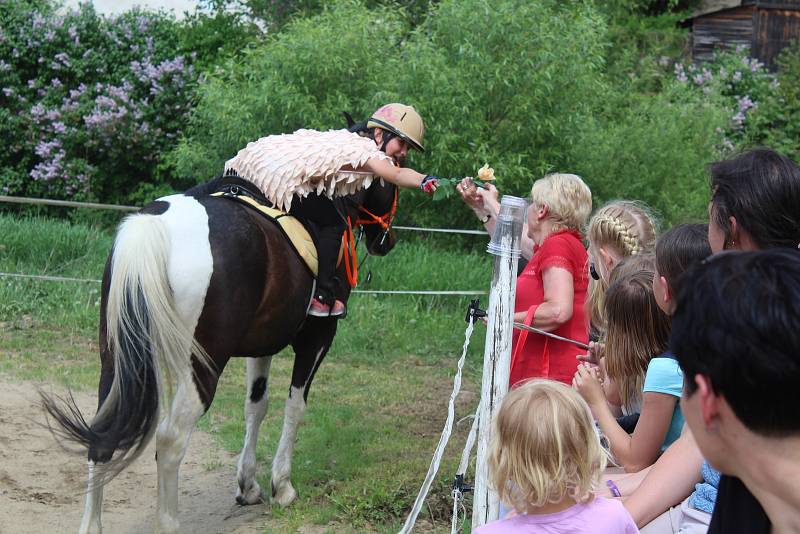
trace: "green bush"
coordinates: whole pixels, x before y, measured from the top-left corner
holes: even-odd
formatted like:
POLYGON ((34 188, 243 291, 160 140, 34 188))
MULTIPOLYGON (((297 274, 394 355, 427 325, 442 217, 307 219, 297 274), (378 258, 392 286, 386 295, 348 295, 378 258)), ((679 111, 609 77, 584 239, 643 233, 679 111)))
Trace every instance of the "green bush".
POLYGON ((796 42, 784 50, 778 60, 779 69, 776 77, 770 85, 770 91, 762 97, 760 105, 753 110, 749 118, 750 123, 746 131, 745 142, 750 145, 764 145, 778 150, 796 161, 800 161, 800 43, 796 42))
POLYGON ((177 37, 181 54, 193 57, 193 65, 201 73, 215 69, 229 58, 234 57, 260 40, 262 36, 259 27, 245 13, 231 5, 231 0, 200 0, 198 9, 187 14, 176 26, 177 37))
MULTIPOLYGON (((202 181, 221 171, 223 162, 248 142, 264 135, 293 131, 301 127, 338 128, 344 124, 340 112, 346 110, 363 119, 383 102, 401 101, 416 105, 427 123, 426 154, 412 154, 411 165, 427 173, 450 177, 472 175, 485 161, 493 164, 504 192, 526 195, 534 178, 565 163, 576 139, 575 132, 590 114, 602 85, 604 21, 590 5, 553 2, 453 0, 440 3, 423 24, 410 32, 402 9, 378 7, 372 10, 355 1, 336 1, 317 16, 296 19, 262 46, 210 76, 183 139, 171 157, 179 176, 202 181)), ((401 221, 443 225, 475 224, 457 200, 434 204, 420 195, 414 207, 404 200, 401 221)))
POLYGON ((723 139, 721 132, 728 119, 727 111, 714 95, 699 96, 676 82, 668 90, 655 96, 631 95, 626 93, 610 94, 606 113, 588 122, 582 133, 579 147, 575 152, 575 170, 585 177, 592 190, 595 206, 612 199, 634 199, 643 201, 656 209, 666 226, 689 219, 704 218, 709 195, 707 165, 720 157, 719 146, 723 139))
POLYGON ((302 127, 325 128, 342 127, 345 121, 340 112, 348 110, 366 113, 364 103, 375 99, 384 79, 390 79, 391 71, 387 59, 386 49, 399 42, 406 33, 402 18, 387 10, 369 11, 358 3, 340 3, 315 18, 297 19, 259 48, 247 51, 241 59, 228 61, 225 68, 210 74, 200 91, 200 101, 189 122, 186 135, 170 158, 179 176, 202 182, 221 172, 225 160, 231 157, 248 142, 267 134, 290 132, 302 127))

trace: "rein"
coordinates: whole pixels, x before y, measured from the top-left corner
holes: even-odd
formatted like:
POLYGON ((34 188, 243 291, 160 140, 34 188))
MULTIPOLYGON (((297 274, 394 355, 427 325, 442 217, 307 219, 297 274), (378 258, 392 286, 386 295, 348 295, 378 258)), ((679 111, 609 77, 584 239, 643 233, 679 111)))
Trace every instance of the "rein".
POLYGON ((390 231, 393 220, 396 213, 399 189, 395 187, 394 197, 390 210, 383 215, 379 216, 372 213, 361 205, 358 206, 359 213, 353 225, 351 217, 347 216, 347 225, 343 237, 343 260, 348 281, 351 288, 356 287, 358 278, 358 261, 356 251, 356 242, 354 236, 354 229, 362 226, 375 224, 380 226, 384 231, 381 239, 381 243, 385 240, 390 231), (362 213, 367 216, 362 218, 360 213, 362 213))

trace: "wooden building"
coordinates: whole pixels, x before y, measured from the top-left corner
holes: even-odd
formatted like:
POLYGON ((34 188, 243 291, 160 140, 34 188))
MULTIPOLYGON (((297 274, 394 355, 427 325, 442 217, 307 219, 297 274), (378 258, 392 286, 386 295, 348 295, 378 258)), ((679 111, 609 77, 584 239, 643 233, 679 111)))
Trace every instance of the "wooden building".
POLYGON ((691 44, 693 59, 697 61, 710 60, 715 49, 733 49, 740 45, 744 45, 750 48, 750 56, 758 59, 773 69, 775 60, 783 48, 792 41, 800 39, 800 0, 765 1, 749 0, 707 0, 699 2, 695 12, 689 17, 681 21, 682 25, 691 29, 691 44))

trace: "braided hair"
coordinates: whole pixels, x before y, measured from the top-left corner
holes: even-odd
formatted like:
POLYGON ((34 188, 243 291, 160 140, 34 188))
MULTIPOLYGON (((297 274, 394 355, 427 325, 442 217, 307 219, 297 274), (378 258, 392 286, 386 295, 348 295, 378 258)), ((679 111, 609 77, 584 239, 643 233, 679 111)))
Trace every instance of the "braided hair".
MULTIPOLYGON (((623 258, 654 251, 656 239, 656 223, 648 207, 639 201, 615 200, 607 203, 599 209, 590 220, 586 234, 589 241, 595 248, 603 248, 612 252, 618 257, 623 258)), ((605 291, 609 282, 601 277, 600 281, 591 279, 589 293, 592 326, 601 331, 605 331, 605 314, 603 304, 605 291)))

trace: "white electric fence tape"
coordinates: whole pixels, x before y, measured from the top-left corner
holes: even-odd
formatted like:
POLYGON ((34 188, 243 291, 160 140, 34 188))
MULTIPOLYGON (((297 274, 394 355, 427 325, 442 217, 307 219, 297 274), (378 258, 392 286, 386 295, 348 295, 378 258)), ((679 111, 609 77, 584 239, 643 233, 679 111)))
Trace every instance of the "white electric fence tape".
POLYGON ((471 317, 465 333, 465 340, 460 358, 458 362, 456 374, 454 378, 453 388, 448 405, 448 415, 441 436, 425 479, 412 509, 402 529, 399 534, 409 534, 413 529, 415 522, 429 491, 434 478, 438 471, 444 451, 451 434, 455 415, 455 400, 460 390, 463 368, 470 340, 474 327, 474 322, 471 317))
MULTIPOLYGON (((455 477, 463 482, 466 472, 468 468, 472 450, 476 440, 479 421, 477 410, 473 418, 471 428, 464 448, 459 466, 455 477)), ((460 531, 459 524, 459 515, 458 511, 459 505, 463 512, 463 522, 466 518, 466 508, 459 502, 463 500, 464 496, 462 490, 454 487, 452 493, 453 501, 453 513, 451 527, 451 534, 456 534, 460 531)))

